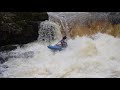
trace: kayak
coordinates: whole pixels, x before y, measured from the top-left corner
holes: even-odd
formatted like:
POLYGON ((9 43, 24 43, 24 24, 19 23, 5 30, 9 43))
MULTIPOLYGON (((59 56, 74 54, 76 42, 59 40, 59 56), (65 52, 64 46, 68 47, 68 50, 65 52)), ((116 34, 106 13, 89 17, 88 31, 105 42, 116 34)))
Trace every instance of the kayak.
POLYGON ((60 51, 64 48, 60 46, 55 46, 57 45, 53 46, 50 45, 46 47, 48 47, 48 48, 55 51, 59 50, 60 51))

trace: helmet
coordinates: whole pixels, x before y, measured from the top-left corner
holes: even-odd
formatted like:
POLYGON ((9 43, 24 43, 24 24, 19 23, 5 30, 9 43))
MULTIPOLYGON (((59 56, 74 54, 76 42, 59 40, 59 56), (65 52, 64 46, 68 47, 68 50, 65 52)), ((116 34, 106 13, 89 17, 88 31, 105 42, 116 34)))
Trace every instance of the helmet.
POLYGON ((63 39, 66 39, 68 37, 64 36, 63 39))

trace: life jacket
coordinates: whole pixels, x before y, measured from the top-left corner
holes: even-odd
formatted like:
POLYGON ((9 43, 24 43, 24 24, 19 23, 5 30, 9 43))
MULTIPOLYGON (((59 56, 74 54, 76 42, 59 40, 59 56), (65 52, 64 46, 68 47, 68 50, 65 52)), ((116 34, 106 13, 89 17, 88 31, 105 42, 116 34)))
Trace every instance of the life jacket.
POLYGON ((61 40, 61 45, 62 47, 66 47, 67 46, 67 42, 65 40, 61 40))

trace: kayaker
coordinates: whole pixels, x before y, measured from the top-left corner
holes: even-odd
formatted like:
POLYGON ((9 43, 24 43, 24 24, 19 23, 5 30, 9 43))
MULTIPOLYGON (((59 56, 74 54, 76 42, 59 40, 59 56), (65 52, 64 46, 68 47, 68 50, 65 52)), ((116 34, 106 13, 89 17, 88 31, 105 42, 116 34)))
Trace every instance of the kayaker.
POLYGON ((67 40, 66 42, 67 37, 65 36, 64 36, 61 41, 56 44, 58 46, 67 47, 67 40))

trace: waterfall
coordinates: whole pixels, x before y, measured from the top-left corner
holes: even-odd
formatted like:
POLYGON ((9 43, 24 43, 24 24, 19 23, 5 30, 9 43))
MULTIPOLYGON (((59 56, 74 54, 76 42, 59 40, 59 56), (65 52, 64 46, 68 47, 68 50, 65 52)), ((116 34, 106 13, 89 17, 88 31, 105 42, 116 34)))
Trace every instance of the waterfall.
POLYGON ((41 22, 39 28, 38 35, 39 33, 38 41, 41 42, 39 41, 50 42, 56 40, 62 39, 61 38, 62 36, 60 30, 60 26, 57 24, 53 22, 49 21, 43 21, 45 22, 41 22))

